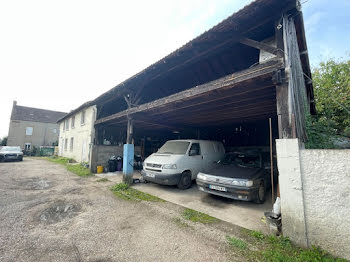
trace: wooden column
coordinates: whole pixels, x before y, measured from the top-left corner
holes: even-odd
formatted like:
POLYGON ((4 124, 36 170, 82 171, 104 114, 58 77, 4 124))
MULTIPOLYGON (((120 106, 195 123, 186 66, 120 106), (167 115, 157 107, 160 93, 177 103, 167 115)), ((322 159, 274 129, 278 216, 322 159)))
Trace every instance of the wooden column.
POLYGON ((127 129, 127 138, 126 142, 127 144, 131 144, 132 143, 133 135, 133 122, 131 118, 131 117, 128 116, 127 129))
MULTIPOLYGON (((131 117, 127 114, 127 135, 126 144, 124 144, 123 151, 123 182, 129 185, 133 184, 133 176, 134 154, 134 145, 132 144, 133 134, 133 122, 131 117)), ((125 100, 128 106, 127 113, 132 108, 132 101, 133 101, 130 95, 124 97, 125 100)))
POLYGON ((292 138, 293 136, 292 128, 290 124, 290 116, 288 98, 288 81, 284 81, 280 84, 276 85, 276 98, 277 108, 278 122, 279 138, 292 138))
MULTIPOLYGON (((289 94, 288 90, 289 86, 289 75, 288 58, 285 54, 283 58, 285 66, 285 69, 280 71, 276 74, 276 78, 274 79, 276 86, 276 101, 277 105, 278 125, 279 137, 280 139, 285 138, 292 138, 293 134, 291 124, 291 112, 289 112, 289 94)), ((285 52, 284 44, 283 29, 283 19, 275 23, 275 32, 276 48, 281 51, 285 52)))

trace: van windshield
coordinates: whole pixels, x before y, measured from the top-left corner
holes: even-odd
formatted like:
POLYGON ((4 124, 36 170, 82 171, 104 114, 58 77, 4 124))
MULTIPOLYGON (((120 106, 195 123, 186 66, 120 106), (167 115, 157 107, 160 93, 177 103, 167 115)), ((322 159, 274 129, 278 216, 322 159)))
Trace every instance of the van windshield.
POLYGON ((168 141, 159 149, 157 153, 166 154, 181 154, 181 155, 185 154, 189 146, 190 142, 178 141, 168 141))

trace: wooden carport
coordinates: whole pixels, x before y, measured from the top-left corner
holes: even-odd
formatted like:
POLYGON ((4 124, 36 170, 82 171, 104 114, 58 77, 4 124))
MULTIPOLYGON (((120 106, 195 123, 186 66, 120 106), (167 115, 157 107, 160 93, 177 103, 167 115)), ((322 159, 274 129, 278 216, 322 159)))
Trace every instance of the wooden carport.
POLYGON ((175 130, 193 128, 203 128, 226 125, 271 118, 278 119, 278 138, 299 138, 305 142, 305 112, 315 113, 312 82, 302 14, 298 0, 256 0, 214 27, 167 56, 98 97, 93 101, 97 106, 97 119, 95 123, 95 144, 104 143, 104 135, 109 132, 112 146, 122 143, 132 144, 133 127, 139 130, 175 130), (121 128, 123 133, 127 133, 127 139, 119 134, 119 141, 111 137, 118 135, 113 131, 115 127, 121 128))
POLYGON ((131 118, 138 128, 146 129, 153 128, 170 128, 177 129, 183 127, 197 127, 212 126, 247 121, 252 121, 276 116, 277 112, 276 97, 276 85, 278 84, 280 71, 284 65, 282 59, 276 59, 207 83, 157 100, 134 107, 100 119, 96 121, 96 125, 104 124, 111 125, 124 125, 128 122, 128 118, 131 118))

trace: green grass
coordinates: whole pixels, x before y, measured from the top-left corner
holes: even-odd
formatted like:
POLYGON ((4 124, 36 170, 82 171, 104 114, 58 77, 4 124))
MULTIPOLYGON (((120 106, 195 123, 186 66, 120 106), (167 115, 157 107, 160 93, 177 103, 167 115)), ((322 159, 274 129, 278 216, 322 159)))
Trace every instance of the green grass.
POLYGON ((205 224, 213 223, 218 221, 218 219, 210 216, 204 213, 199 212, 192 209, 188 209, 188 208, 184 210, 182 214, 182 217, 193 222, 197 222, 205 224))
POLYGON ((247 243, 240 239, 234 237, 226 236, 226 238, 229 244, 232 246, 236 247, 240 249, 246 249, 247 247, 247 243))
POLYGON ((188 225, 185 221, 182 221, 184 220, 178 217, 174 217, 176 218, 173 218, 173 222, 178 226, 181 228, 189 228, 192 226, 188 225))
POLYGON ((314 247, 309 249, 304 249, 293 245, 289 239, 285 237, 267 236, 258 231, 243 230, 239 238, 230 236, 226 236, 227 241, 234 251, 245 257, 250 261, 279 262, 346 262, 347 260, 335 258, 319 248, 314 247))
POLYGON ((97 179, 96 182, 108 182, 110 181, 106 178, 99 178, 101 179, 97 179))
POLYGON ((44 159, 48 160, 48 161, 60 164, 65 166, 67 170, 78 175, 79 176, 85 177, 90 176, 92 175, 91 170, 83 166, 80 164, 69 164, 75 162, 74 159, 61 157, 45 157, 44 159))
POLYGON ((110 190, 118 197, 125 200, 136 201, 141 201, 160 202, 165 202, 165 201, 157 197, 147 193, 145 193, 130 187, 126 184, 124 183, 120 183, 115 185, 110 190))
POLYGON ((292 262, 296 261, 297 262, 344 262, 347 260, 335 258, 330 255, 326 252, 320 249, 321 248, 314 247, 310 249, 304 249, 294 246, 288 238, 284 237, 269 236, 267 239, 267 247, 265 250, 261 251, 261 255, 264 260, 262 261, 269 261, 276 262, 281 261, 292 262))
POLYGON ((258 240, 263 240, 265 238, 264 234, 258 231, 253 231, 255 230, 251 231, 250 230, 249 235, 257 239, 258 240))

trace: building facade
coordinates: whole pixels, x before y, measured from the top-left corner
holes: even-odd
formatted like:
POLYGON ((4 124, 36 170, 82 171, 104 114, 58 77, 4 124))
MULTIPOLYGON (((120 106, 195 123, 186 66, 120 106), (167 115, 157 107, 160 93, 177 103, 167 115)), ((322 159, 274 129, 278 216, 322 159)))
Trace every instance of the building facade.
POLYGON ((90 163, 91 151, 94 139, 94 124, 96 117, 96 106, 92 105, 84 105, 71 112, 62 118, 58 120, 59 127, 60 131, 59 140, 59 156, 65 157, 72 158, 78 162, 83 163, 90 163))
POLYGON ((12 146, 19 146, 27 151, 32 151, 34 147, 47 146, 52 146, 58 142, 59 132, 59 127, 56 121, 67 113, 42 109, 20 106, 18 106, 16 101, 14 101, 10 121, 7 145, 12 146))

